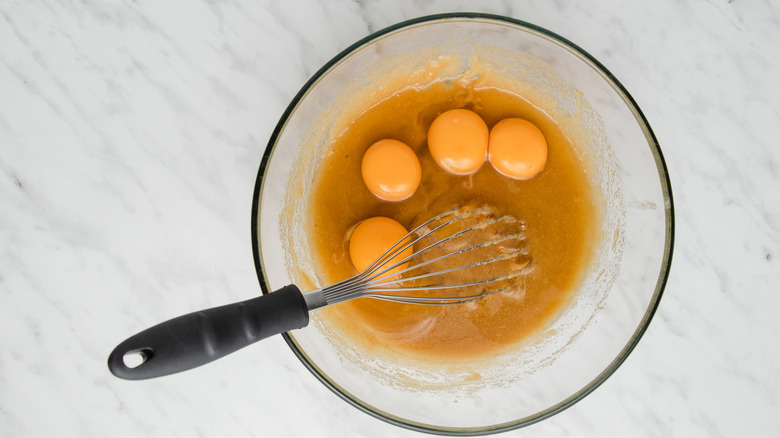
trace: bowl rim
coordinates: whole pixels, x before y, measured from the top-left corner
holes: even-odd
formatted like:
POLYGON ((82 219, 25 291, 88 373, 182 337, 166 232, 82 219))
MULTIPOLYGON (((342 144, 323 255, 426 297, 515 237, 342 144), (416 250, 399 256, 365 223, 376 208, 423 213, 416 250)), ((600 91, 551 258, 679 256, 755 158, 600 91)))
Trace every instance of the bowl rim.
POLYGON ((567 409, 591 393, 612 375, 632 352, 647 329, 658 307, 669 277, 673 253, 675 229, 673 198, 670 179, 665 160, 656 137, 637 103, 621 83, 604 65, 582 48, 565 38, 544 28, 518 19, 494 14, 470 12, 455 12, 428 15, 402 21, 372 33, 347 47, 322 66, 301 88, 284 111, 273 131, 262 156, 254 189, 251 216, 251 231, 253 259, 263 295, 270 292, 265 279, 259 244, 258 226, 260 199, 265 173, 276 144, 283 129, 294 110, 312 87, 339 62, 357 50, 384 36, 415 25, 435 22, 456 21, 481 21, 514 26, 540 33, 565 46, 588 61, 622 97, 640 124, 655 159, 665 200, 666 238, 661 267, 653 296, 639 325, 625 346, 607 368, 577 392, 557 404, 537 413, 509 422, 479 427, 464 427, 452 428, 414 422, 386 413, 351 395, 321 373, 308 359, 288 333, 282 334, 289 347, 308 370, 324 385, 343 400, 359 410, 388 423, 411 430, 440 435, 477 436, 503 432, 520 428, 539 422, 567 409))

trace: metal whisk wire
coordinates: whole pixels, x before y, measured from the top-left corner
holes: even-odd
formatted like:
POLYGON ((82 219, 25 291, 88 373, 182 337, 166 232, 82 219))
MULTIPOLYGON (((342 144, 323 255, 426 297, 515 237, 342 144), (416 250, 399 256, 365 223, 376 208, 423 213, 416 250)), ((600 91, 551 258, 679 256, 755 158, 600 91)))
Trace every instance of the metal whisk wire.
POLYGON ((436 247, 473 231, 506 221, 514 221, 514 218, 506 216, 484 220, 436 241, 409 255, 391 263, 397 257, 420 241, 467 218, 489 212, 488 208, 480 208, 464 211, 456 207, 432 218, 417 227, 394 244, 360 274, 343 281, 321 289, 328 305, 337 303, 360 297, 368 297, 402 303, 436 305, 459 304, 477 300, 486 296, 504 292, 514 287, 512 284, 476 294, 455 296, 415 296, 399 295, 398 292, 422 292, 434 290, 455 289, 480 286, 511 279, 524 274, 530 265, 530 258, 519 269, 491 278, 450 285, 393 286, 399 284, 428 279, 466 269, 470 269, 527 254, 525 247, 472 263, 432 272, 404 277, 403 275, 421 268, 464 253, 515 239, 520 239, 524 236, 517 233, 499 237, 469 246, 399 270, 394 270, 436 247), (427 229, 430 224, 435 223, 450 215, 454 216, 433 228, 427 229))

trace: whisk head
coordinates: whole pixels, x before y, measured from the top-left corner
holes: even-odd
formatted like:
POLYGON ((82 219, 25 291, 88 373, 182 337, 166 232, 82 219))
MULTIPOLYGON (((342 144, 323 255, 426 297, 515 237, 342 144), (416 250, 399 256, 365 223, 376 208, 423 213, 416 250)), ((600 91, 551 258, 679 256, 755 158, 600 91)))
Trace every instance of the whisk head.
POLYGON ((368 297, 402 303, 433 305, 459 304, 474 301, 488 296, 522 288, 522 277, 531 266, 531 258, 527 250, 524 232, 525 224, 510 216, 498 216, 492 207, 455 207, 428 220, 415 228, 386 251, 362 272, 353 277, 320 290, 325 302, 316 306, 329 305, 361 297, 368 297), (410 248, 414 249, 411 255, 407 255, 410 248))

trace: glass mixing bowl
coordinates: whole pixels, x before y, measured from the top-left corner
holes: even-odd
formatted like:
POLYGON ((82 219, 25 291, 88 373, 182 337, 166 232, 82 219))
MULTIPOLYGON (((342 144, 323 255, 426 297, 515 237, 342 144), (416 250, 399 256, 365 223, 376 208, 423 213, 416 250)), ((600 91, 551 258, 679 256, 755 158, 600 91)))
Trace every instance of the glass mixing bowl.
POLYGON ((467 69, 475 62, 499 72, 507 81, 501 86, 539 103, 574 138, 581 138, 576 147, 599 195, 602 218, 594 260, 572 302, 539 334, 499 357, 447 367, 395 362, 372 356, 341 338, 315 311, 310 326, 283 336, 304 365, 326 386, 348 403, 375 417, 403 427, 433 433, 475 435, 512 429, 539 421, 565 409, 595 389, 626 359, 646 329, 660 300, 669 271, 673 244, 673 204, 669 180, 660 148, 643 114, 623 86, 593 57, 569 41, 537 26, 503 17, 480 14, 446 14, 412 20, 384 29, 352 45, 326 64, 301 89, 282 116, 263 155, 254 194, 252 228, 255 263, 264 294, 290 283, 320 285, 305 232, 307 195, 319 159, 337 133, 338 118, 350 115, 341 109, 366 96, 379 96, 407 83, 398 82, 399 72, 407 72, 408 82, 436 80, 457 73, 444 67, 431 77, 417 74, 437 59, 455 60, 453 69, 467 69))

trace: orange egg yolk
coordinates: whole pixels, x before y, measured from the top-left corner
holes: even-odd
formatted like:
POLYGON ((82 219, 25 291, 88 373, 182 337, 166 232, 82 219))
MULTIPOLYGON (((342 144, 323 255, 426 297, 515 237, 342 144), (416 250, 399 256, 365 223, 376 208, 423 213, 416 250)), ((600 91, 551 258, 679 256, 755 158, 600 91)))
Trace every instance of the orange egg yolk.
POLYGON ((394 139, 383 139, 371 145, 364 155, 361 164, 361 171, 364 183, 372 194, 385 201, 398 202, 409 198, 417 189, 421 180, 421 165, 414 151, 404 143, 394 139))
POLYGON ((547 161, 548 148, 544 135, 532 122, 518 118, 509 118, 499 122, 491 129, 489 138, 488 159, 495 170, 507 177, 519 180, 530 179, 543 169, 547 161))
POLYGON ((488 146, 489 130, 486 124, 480 116, 472 111, 464 109, 455 109, 444 112, 435 119, 428 130, 428 145, 430 153, 438 165, 448 173, 456 175, 468 175, 477 172, 485 162, 488 146))
MULTIPOLYGON (((362 272, 378 259, 390 248, 406 236, 407 232, 403 225, 392 219, 385 217, 372 217, 359 223, 352 232, 349 242, 349 253, 352 262, 357 271, 362 272)), ((413 250, 411 246, 382 266, 387 267, 412 255, 413 250)), ((398 272, 408 266, 408 262, 393 268, 390 272, 398 272)), ((405 243, 410 242, 407 237, 405 243)))

